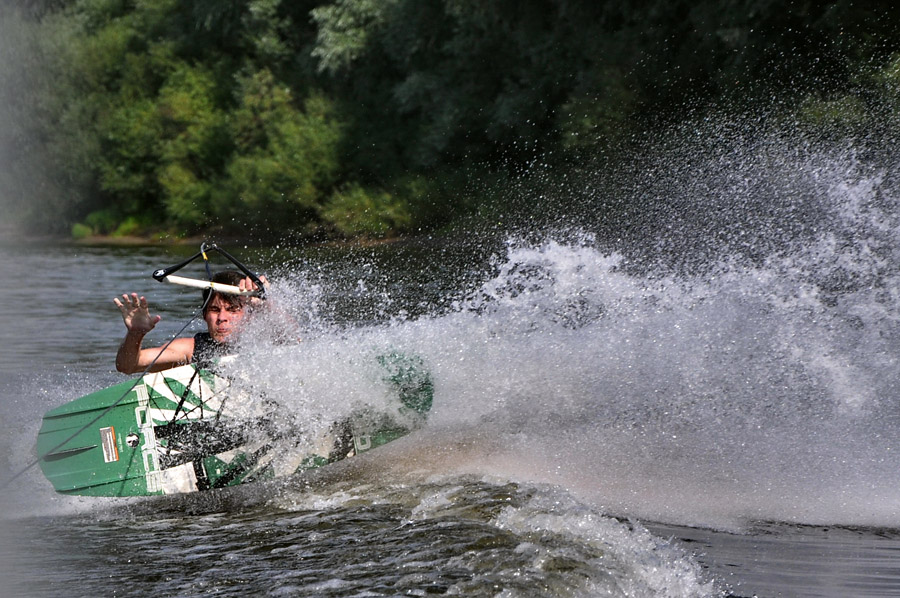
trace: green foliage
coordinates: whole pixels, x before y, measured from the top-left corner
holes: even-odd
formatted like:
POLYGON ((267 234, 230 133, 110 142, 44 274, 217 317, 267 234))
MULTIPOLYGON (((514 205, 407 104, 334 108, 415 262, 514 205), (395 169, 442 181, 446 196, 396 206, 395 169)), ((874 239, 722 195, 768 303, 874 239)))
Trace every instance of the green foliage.
POLYGON ((114 232, 113 230, 112 236, 116 237, 133 236, 140 234, 146 229, 147 223, 137 216, 127 216, 116 228, 114 232))
POLYGON ((284 58, 288 55, 289 51, 285 36, 289 34, 291 23, 279 15, 281 0, 250 0, 247 7, 247 15, 245 19, 246 30, 244 36, 248 43, 253 49, 257 57, 268 63, 272 63, 284 58))
POLYGON ((635 94, 627 85, 624 77, 617 69, 610 67, 597 77, 602 84, 598 82, 596 95, 588 96, 573 92, 559 108, 556 114, 556 127, 560 134, 560 141, 563 148, 570 149, 594 148, 603 140, 616 141, 629 131, 628 118, 634 112, 636 101, 635 94))
POLYGON ((412 220, 408 203, 401 198, 396 197, 381 189, 365 189, 356 183, 335 192, 321 212, 325 221, 333 226, 337 231, 346 236, 385 237, 392 232, 407 229, 412 220))
POLYGON ((8 129, 0 132, 0 154, 9 166, 0 177, 17 215, 47 229, 67 230, 78 220, 94 232, 130 234, 156 227, 183 231, 269 229, 288 232, 328 229, 346 235, 385 236, 444 224, 471 211, 493 215, 502 209, 478 204, 502 196, 503 181, 551 151, 560 170, 615 147, 648 126, 681 120, 687 107, 724 104, 741 111, 753 102, 788 97, 784 116, 814 130, 857 130, 871 126, 873 113, 900 123, 900 16, 878 2, 778 3, 760 0, 726 2, 653 0, 635 5, 607 0, 179 0, 75 0, 45 3, 0 22, 0 44, 28 48, 28 62, 0 65, 0 106, 8 129), (87 214, 108 214, 96 223, 87 214))
POLYGON ((820 127, 847 126, 862 123, 867 119, 866 108, 860 98, 848 95, 844 95, 835 99, 827 100, 811 96, 806 99, 801 105, 798 114, 804 122, 820 127))
POLYGON ((215 100, 215 83, 211 74, 203 69, 180 64, 172 72, 158 92, 155 107, 161 130, 157 152, 160 164, 155 170, 156 179, 161 189, 161 200, 167 213, 173 222, 190 230, 197 230, 209 221, 211 182, 222 168, 223 158, 231 149, 224 120, 225 114, 217 108, 215 100))
POLYGON ((108 234, 114 231, 118 225, 119 215, 111 209, 102 209, 90 213, 85 219, 84 224, 90 229, 93 234, 108 234))
POLYGON ((314 9, 309 13, 318 25, 317 43, 311 55, 318 60, 319 70, 334 73, 349 66, 368 49, 372 35, 387 21, 389 11, 397 5, 400 0, 338 0, 314 9))
POLYGON ((823 137, 853 136, 872 139, 896 129, 900 124, 900 54, 895 54, 877 67, 860 68, 853 76, 854 83, 851 89, 828 90, 812 92, 804 96, 798 106, 786 116, 796 121, 807 133, 823 137))
POLYGON ((246 79, 240 104, 231 116, 231 130, 238 150, 226 169, 227 176, 215 210, 220 216, 248 224, 279 224, 288 229, 299 226, 314 219, 319 206, 337 181, 342 124, 336 117, 332 102, 322 95, 311 91, 301 110, 296 107, 290 90, 278 84, 271 72, 263 70, 246 79))
POLYGON ((151 99, 129 103, 123 103, 111 108, 100 120, 97 128, 103 135, 99 140, 102 150, 96 158, 96 168, 100 188, 109 194, 124 211, 142 210, 152 203, 156 188, 155 173, 159 163, 157 148, 163 133, 162 123, 155 104, 151 99))
POLYGON ((77 239, 85 239, 93 234, 92 228, 82 223, 74 223, 71 228, 71 234, 72 238, 77 239))
POLYGON ((207 224, 209 216, 209 208, 211 188, 209 184, 197 178, 192 170, 184 165, 176 162, 164 164, 158 171, 158 180, 162 188, 165 200, 165 211, 172 221, 192 231, 200 229, 202 225, 207 224))

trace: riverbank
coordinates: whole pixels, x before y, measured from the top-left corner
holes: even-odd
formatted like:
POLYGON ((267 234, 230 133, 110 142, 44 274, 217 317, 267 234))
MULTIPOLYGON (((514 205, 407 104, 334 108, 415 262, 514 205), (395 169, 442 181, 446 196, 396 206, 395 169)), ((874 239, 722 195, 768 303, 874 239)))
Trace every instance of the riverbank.
POLYGON ((30 244, 48 243, 58 245, 107 246, 134 246, 187 245, 200 243, 205 238, 199 236, 181 237, 170 235, 133 235, 123 236, 101 235, 92 235, 76 238, 70 235, 47 233, 43 234, 39 233, 25 232, 14 226, 0 227, 0 242, 7 244, 23 243, 30 244))
POLYGON ((387 238, 370 238, 364 237, 342 238, 323 238, 282 240, 277 243, 270 239, 231 237, 222 238, 212 234, 208 236, 196 235, 182 237, 171 235, 129 235, 125 236, 93 235, 77 238, 66 235, 31 234, 8 229, 0 231, 0 243, 7 245, 18 244, 26 244, 30 245, 45 243, 57 245, 68 245, 84 247, 171 247, 198 246, 204 241, 217 243, 224 246, 268 246, 276 244, 289 245, 348 247, 359 246, 363 247, 384 245, 414 241, 418 236, 398 236, 387 238))

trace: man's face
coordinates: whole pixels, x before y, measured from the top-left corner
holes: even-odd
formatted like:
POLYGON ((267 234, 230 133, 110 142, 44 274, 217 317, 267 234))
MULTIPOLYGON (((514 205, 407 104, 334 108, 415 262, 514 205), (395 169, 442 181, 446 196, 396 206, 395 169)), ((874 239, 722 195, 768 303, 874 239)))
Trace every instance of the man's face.
POLYGON ((230 305, 218 295, 214 295, 208 304, 204 314, 204 318, 207 324, 209 333, 213 340, 219 342, 223 342, 236 331, 240 322, 244 316, 244 306, 240 304, 230 305))

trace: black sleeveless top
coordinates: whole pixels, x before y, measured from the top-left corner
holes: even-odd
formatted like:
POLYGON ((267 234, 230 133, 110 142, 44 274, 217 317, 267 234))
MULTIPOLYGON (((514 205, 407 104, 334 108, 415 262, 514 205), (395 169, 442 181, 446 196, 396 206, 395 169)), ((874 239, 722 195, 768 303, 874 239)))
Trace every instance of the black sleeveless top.
POLYGON ((194 335, 194 349, 191 362, 201 369, 210 369, 215 363, 220 358, 225 354, 225 345, 217 342, 206 332, 202 332, 194 335))

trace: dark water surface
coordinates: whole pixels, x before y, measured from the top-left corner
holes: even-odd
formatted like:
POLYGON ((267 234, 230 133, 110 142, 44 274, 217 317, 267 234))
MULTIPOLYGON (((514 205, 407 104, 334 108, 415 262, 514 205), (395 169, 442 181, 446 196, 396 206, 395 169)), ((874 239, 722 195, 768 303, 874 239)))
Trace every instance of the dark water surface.
MULTIPOLYGON (((831 308, 786 303, 776 291, 780 270, 738 272, 690 287, 624 273, 616 257, 588 243, 548 241, 474 248, 421 243, 370 248, 310 250, 228 248, 273 279, 272 299, 293 313, 306 332, 299 346, 275 350, 250 334, 241 352, 253 376, 301 380, 287 392, 273 384, 272 395, 297 416, 328 418, 337 401, 363 401, 375 391, 354 374, 372 348, 399 347, 421 355, 435 376, 435 408, 427 428, 407 439, 305 477, 199 495, 122 500, 56 496, 33 466, 3 490, 0 596, 426 596, 881 596, 900 596, 900 534, 896 403, 892 388, 897 354, 897 326, 877 319, 878 334, 865 336, 873 311, 864 296, 831 308)), ((127 290, 146 294, 163 319, 148 343, 162 343, 191 319, 197 292, 153 282, 150 272, 180 260, 196 249, 83 247, 6 242, 0 246, 4 283, 0 292, 0 419, 8 433, 0 443, 3 480, 29 466, 43 411, 122 379, 113 369, 113 356, 124 329, 111 298, 127 290)))

